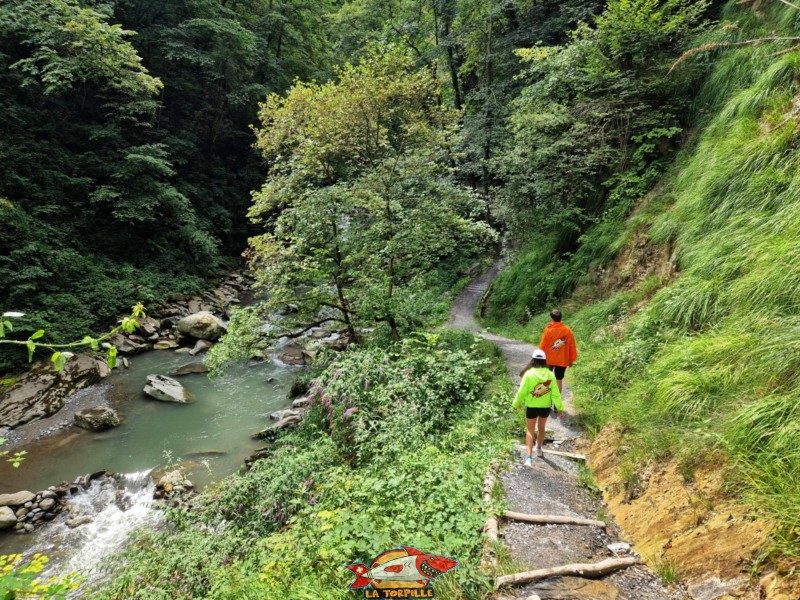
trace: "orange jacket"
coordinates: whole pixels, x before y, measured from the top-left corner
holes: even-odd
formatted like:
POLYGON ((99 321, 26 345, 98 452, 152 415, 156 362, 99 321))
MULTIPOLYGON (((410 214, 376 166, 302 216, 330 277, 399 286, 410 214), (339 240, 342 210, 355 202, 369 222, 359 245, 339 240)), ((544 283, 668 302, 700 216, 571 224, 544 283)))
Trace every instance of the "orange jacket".
POLYGON ((539 346, 546 354, 548 365, 553 366, 570 367, 577 359, 578 354, 573 332, 569 327, 559 322, 551 322, 545 328, 539 346))

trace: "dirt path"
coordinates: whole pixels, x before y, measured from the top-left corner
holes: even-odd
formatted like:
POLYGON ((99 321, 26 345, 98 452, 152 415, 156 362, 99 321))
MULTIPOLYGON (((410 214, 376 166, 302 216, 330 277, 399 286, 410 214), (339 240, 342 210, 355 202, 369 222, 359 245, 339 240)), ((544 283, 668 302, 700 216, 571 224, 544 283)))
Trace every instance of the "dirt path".
MULTIPOLYGON (((535 525, 505 521, 500 531, 506 545, 523 571, 581 562, 597 562, 614 555, 608 546, 617 541, 618 529, 602 511, 602 502, 580 484, 578 463, 552 454, 535 460, 531 468, 523 467, 524 446, 519 444, 516 462, 506 465, 500 476, 506 493, 509 510, 534 514, 548 514, 596 519, 601 517, 609 523, 607 531, 594 527, 563 525, 535 525)), ((681 590, 669 590, 662 585, 658 576, 640 565, 597 580, 569 577, 553 578, 513 590, 508 590, 495 598, 528 598, 537 596, 543 600, 674 600, 687 598, 681 590)), ((474 318, 475 309, 484 293, 499 271, 500 263, 495 263, 490 270, 478 277, 463 290, 454 302, 449 326, 470 331, 496 344, 504 353, 509 370, 515 381, 519 381, 519 371, 527 362, 534 348, 531 344, 498 336, 483 329, 474 318)), ((571 394, 566 387, 565 404, 567 414, 563 420, 549 419, 547 428, 550 433, 545 447, 569 451, 572 442, 582 434, 573 417, 574 411, 569 401, 571 394)))

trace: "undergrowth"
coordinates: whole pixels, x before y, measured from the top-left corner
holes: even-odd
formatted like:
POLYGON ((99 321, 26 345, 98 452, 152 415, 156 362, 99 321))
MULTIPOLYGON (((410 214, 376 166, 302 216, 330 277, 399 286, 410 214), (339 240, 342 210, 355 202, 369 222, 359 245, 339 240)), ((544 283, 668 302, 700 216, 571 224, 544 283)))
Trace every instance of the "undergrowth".
POLYGON ((124 556, 124 569, 93 598, 273 598, 277 599, 346 598, 352 575, 340 565, 369 561, 385 550, 404 544, 457 559, 459 566, 436 581, 436 595, 441 598, 481 598, 492 588, 492 574, 480 568, 483 539, 481 528, 487 516, 482 503, 482 481, 490 460, 508 448, 510 382, 497 349, 465 333, 446 330, 412 336, 400 345, 350 350, 341 354, 311 383, 311 409, 299 428, 278 438, 269 457, 256 462, 250 471, 231 477, 198 497, 196 510, 171 509, 169 530, 146 533, 124 556))

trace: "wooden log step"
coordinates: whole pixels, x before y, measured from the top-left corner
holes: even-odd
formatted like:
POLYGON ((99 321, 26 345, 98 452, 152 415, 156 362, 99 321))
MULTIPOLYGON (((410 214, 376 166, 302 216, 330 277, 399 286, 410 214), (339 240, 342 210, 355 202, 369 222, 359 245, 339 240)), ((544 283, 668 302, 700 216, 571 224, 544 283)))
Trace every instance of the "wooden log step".
POLYGON ((556 515, 537 515, 514 512, 515 511, 505 511, 503 515, 505 518, 517 521, 539 524, 565 524, 594 526, 604 528, 606 527, 606 523, 602 521, 598 520, 556 515))
POLYGON ((586 461, 587 459, 586 455, 553 450, 547 448, 543 448, 543 452, 546 454, 550 454, 578 460, 586 461))
POLYGON ((561 576, 574 576, 590 578, 599 578, 611 573, 637 564, 640 560, 635 557, 627 557, 623 558, 608 558, 596 563, 577 563, 496 577, 495 587, 498 591, 502 586, 513 585, 522 585, 550 577, 561 576))

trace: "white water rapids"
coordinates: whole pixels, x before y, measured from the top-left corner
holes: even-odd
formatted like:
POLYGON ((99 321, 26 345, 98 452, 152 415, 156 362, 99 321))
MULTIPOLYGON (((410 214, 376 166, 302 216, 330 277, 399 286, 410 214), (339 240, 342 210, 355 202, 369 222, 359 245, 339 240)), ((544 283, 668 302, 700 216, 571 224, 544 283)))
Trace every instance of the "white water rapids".
POLYGON ((37 553, 46 554, 51 560, 43 576, 61 575, 76 572, 80 575, 84 586, 107 576, 109 571, 108 557, 122 549, 135 529, 142 527, 153 529, 163 518, 163 512, 152 509, 155 485, 151 477, 151 469, 143 471, 100 478, 92 481, 88 489, 80 491, 68 499, 69 511, 65 511, 50 523, 25 537, 36 539, 24 550, 27 556, 37 553), (66 524, 87 521, 73 528, 66 524))

